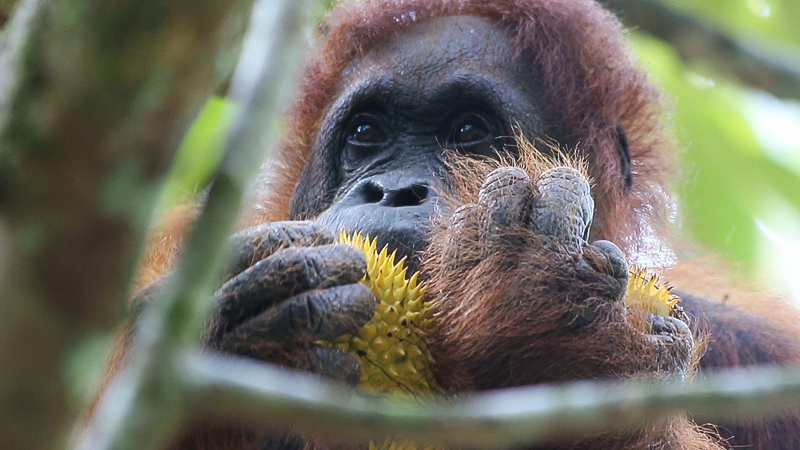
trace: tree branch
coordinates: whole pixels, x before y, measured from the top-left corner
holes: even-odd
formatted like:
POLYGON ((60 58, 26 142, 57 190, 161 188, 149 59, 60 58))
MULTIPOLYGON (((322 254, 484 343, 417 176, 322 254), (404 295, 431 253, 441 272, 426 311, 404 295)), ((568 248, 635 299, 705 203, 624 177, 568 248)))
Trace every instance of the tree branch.
POLYGON ((233 78, 231 98, 243 107, 234 123, 226 146, 224 159, 216 174, 202 213, 184 251, 182 260, 160 299, 153 304, 141 321, 140 331, 128 365, 111 385, 102 400, 80 447, 86 450, 137 450, 162 448, 181 427, 181 423, 188 412, 184 405, 197 394, 183 382, 186 368, 181 363, 182 346, 197 341, 212 306, 212 293, 226 263, 229 251, 227 238, 236 223, 240 205, 263 160, 285 103, 294 83, 296 70, 300 64, 305 33, 304 2, 295 0, 262 0, 256 4, 245 41, 242 57, 233 78))
POLYGON ((730 370, 710 374, 688 385, 664 383, 658 384, 633 381, 584 381, 553 385, 540 385, 486 392, 452 401, 429 402, 360 396, 336 384, 306 373, 295 372, 247 359, 186 352, 180 359, 186 366, 187 381, 194 394, 189 408, 198 413, 237 418, 250 425, 261 423, 266 429, 281 426, 339 441, 362 443, 369 439, 381 441, 387 436, 459 448, 509 448, 539 445, 559 439, 569 439, 601 432, 642 426, 666 414, 690 410, 697 420, 755 419, 790 408, 796 408, 800 401, 800 372, 796 366, 730 370))
POLYGON ((56 0, 22 0, 4 31, 0 54, 0 315, 0 394, 0 448, 29 449, 62 448, 82 406, 72 397, 62 371, 68 352, 90 336, 110 332, 123 316, 130 283, 152 210, 180 138, 224 72, 216 57, 234 34, 243 1, 170 0, 159 2, 56 0))
POLYGON ((666 41, 675 47, 685 62, 690 65, 705 65, 726 76, 732 77, 757 88, 765 90, 780 98, 789 98, 800 99, 800 49, 787 47, 779 48, 777 44, 749 37, 745 38, 729 35, 702 20, 669 7, 659 0, 603 0, 607 6, 618 13, 627 26, 640 30, 666 41))

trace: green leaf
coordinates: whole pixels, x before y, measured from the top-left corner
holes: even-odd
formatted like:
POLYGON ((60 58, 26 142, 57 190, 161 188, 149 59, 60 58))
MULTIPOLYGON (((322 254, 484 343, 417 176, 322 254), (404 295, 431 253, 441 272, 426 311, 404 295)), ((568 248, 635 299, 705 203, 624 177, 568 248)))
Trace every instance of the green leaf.
POLYGON ((222 150, 235 110, 233 103, 222 97, 212 97, 206 104, 182 141, 175 159, 174 168, 167 183, 162 204, 166 208, 187 201, 207 186, 222 155, 222 150))

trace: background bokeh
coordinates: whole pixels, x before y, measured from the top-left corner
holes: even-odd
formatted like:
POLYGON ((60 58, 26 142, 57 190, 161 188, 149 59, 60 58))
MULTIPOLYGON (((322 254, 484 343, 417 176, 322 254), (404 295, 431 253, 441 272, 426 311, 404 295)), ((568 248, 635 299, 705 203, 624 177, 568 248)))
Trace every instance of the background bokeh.
MULTIPOLYGON (((778 99, 698 60, 688 64, 682 60, 673 42, 660 41, 635 24, 625 22, 631 28, 630 39, 633 48, 672 101, 674 130, 682 145, 682 177, 676 181, 681 213, 678 220, 682 229, 710 252, 732 262, 731 270, 758 281, 771 290, 790 297, 800 304, 800 100, 800 92, 788 99, 778 99)), ((699 19, 742 42, 754 41, 770 49, 770 55, 800 69, 800 0, 666 0, 661 3, 699 19)), ((219 151, 232 115, 232 106, 223 97, 214 97, 209 102, 184 140, 163 203, 165 208, 185 200, 204 187, 219 157, 219 151)))

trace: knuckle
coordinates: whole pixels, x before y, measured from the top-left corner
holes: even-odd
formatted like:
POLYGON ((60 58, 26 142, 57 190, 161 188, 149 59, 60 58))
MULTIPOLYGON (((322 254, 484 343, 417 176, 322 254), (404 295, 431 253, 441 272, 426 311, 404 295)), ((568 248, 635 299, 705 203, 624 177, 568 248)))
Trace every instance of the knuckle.
POLYGON ((279 342, 292 345, 296 344, 300 345, 314 340, 315 327, 319 326, 320 319, 312 300, 305 292, 281 304, 246 323, 244 327, 262 330, 262 338, 275 342, 279 342))
POLYGON ((309 334, 314 331, 319 327, 322 320, 318 312, 310 295, 306 294, 302 294, 290 303, 287 309, 288 318, 287 323, 291 331, 303 335, 309 334))
POLYGON ((321 313, 319 319, 320 323, 315 328, 319 338, 330 340, 349 332, 353 332, 366 323, 374 316, 376 305, 375 298, 370 288, 359 283, 337 287, 319 292, 319 301, 321 313))
POLYGON ((374 316, 376 302, 371 290, 367 286, 356 283, 302 294, 291 301, 287 313, 288 318, 287 322, 295 334, 302 336, 313 336, 314 339, 331 340, 343 334, 354 331, 367 322, 374 316))

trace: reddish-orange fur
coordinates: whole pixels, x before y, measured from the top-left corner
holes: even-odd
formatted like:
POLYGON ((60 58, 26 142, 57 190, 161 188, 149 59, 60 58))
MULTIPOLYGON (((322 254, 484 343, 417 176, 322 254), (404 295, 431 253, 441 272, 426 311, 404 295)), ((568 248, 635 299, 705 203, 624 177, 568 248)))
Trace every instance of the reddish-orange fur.
POLYGON ((660 92, 647 81, 647 75, 637 67, 628 50, 619 24, 611 14, 589 1, 555 0, 516 1, 510 0, 486 1, 454 0, 445 1, 402 0, 393 2, 361 1, 339 6, 320 24, 324 39, 312 58, 302 82, 299 96, 288 117, 288 127, 276 159, 275 179, 262 189, 265 211, 252 219, 256 222, 286 219, 291 194, 303 168, 320 122, 326 111, 342 71, 356 56, 400 29, 427 19, 451 15, 475 15, 493 19, 509 30, 522 58, 530 58, 531 70, 543 74, 548 103, 554 106, 544 114, 556 133, 562 128, 575 131, 570 142, 561 142, 563 146, 589 149, 590 174, 596 182, 594 194, 603 227, 594 233, 628 248, 637 246, 643 231, 642 226, 666 204, 664 190, 674 155, 672 137, 658 116, 663 112, 660 92), (616 175, 619 171, 616 127, 620 122, 628 132, 634 182, 633 190, 626 195, 616 175))
POLYGON ((149 236, 136 281, 133 287, 134 293, 158 279, 171 268, 178 253, 183 244, 183 240, 190 226, 194 221, 194 217, 197 208, 193 203, 175 208, 163 217, 155 231, 149 236))
MULTIPOLYGON (((674 373, 676 367, 663 364, 663 357, 640 330, 649 330, 643 311, 626 308, 608 281, 593 272, 583 272, 577 268, 577 255, 548 249, 543 237, 523 226, 504 227, 498 232, 487 227, 484 219, 459 221, 453 240, 447 221, 436 228, 423 268, 429 285, 428 291, 437 309, 437 325, 427 342, 434 360, 434 372, 441 385, 448 391, 460 392, 582 379, 657 377, 674 373), (575 325, 585 311, 598 311, 590 323, 575 325)), ((559 449, 719 449, 710 437, 680 415, 636 431, 610 433, 571 443, 560 443, 559 449)), ((457 171, 453 181, 456 192, 448 196, 445 201, 470 204, 478 201, 476 193, 489 171, 510 161, 457 161, 450 166, 457 171)), ((568 155, 548 161, 523 141, 520 147, 522 157, 513 163, 535 178, 549 167, 581 165, 568 155)), ((687 356, 692 363, 698 360, 704 348, 701 335, 694 355, 687 356)), ((588 248, 582 258, 592 259, 593 255, 588 248)), ((602 266, 604 260, 593 260, 602 266)))
MULTIPOLYGON (((289 219, 289 201, 321 122, 335 91, 341 73, 353 59, 396 31, 421 21, 442 16, 470 14, 490 18, 509 31, 518 50, 518 57, 543 77, 547 97, 552 108, 544 112, 554 135, 570 129, 570 137, 562 146, 585 149, 598 210, 591 238, 612 240, 631 255, 641 248, 644 233, 655 233, 668 242, 665 211, 672 205, 666 182, 673 176, 675 143, 661 116, 664 110, 660 94, 629 54, 617 19, 592 2, 581 0, 415 0, 382 1, 364 0, 340 6, 327 16, 320 27, 323 37, 307 68, 297 100, 290 113, 272 177, 259 188, 258 208, 248 213, 245 224, 289 219), (616 124, 622 124, 627 130, 634 187, 627 193, 620 179, 616 124)), ((522 376, 496 381, 498 386, 570 378, 621 374, 632 375, 635 371, 610 365, 608 373, 590 372, 598 368, 580 360, 580 355, 601 351, 593 342, 574 342, 562 336, 549 341, 540 340, 523 347, 513 372, 522 376), (562 352, 576 357, 559 363, 547 358, 547 352, 562 352), (536 366, 538 370, 525 372, 528 363, 536 366), (552 374, 568 369, 566 376, 552 374)), ((498 278, 522 281, 538 275, 505 271, 501 261, 487 261, 471 283, 443 284, 463 304, 481 305, 472 324, 460 320, 458 307, 443 313, 455 332, 470 338, 469 327, 518 327, 512 332, 532 334, 497 305, 509 287, 498 278)), ((568 447, 576 449, 710 449, 715 447, 682 417, 676 417, 623 437, 611 435, 568 447)), ((500 341, 487 345, 474 344, 475 352, 460 356, 454 352, 450 361, 440 358, 441 367, 456 366, 444 383, 455 389, 483 389, 480 361, 490 360, 500 341)), ((139 287, 165 272, 178 248, 187 219, 177 219, 155 238, 145 261, 139 287)), ((798 359, 796 310, 771 303, 761 307, 746 299, 740 303, 757 314, 769 316, 777 331, 789 337, 786 346, 778 348, 775 360, 798 359)), ((189 449, 226 449, 255 448, 251 434, 223 427, 192 429, 191 436, 178 447, 189 449)), ((636 358, 647 359, 647 351, 626 332, 615 334, 612 322, 605 335, 619 340, 621 353, 639 348, 636 358)), ((720 352, 730 356, 728 364, 751 364, 754 360, 738 355, 736 338, 713 343, 720 352)), ((800 439, 800 429, 793 420, 785 420, 778 428, 793 442, 800 439)), ((698 283, 694 266, 685 279, 676 268, 672 282, 691 281, 682 288, 698 283)), ((603 356, 624 365, 622 355, 608 353, 603 356)), ((720 297, 727 291, 712 291, 720 297)), ((185 211, 177 216, 192 216, 185 211)))

